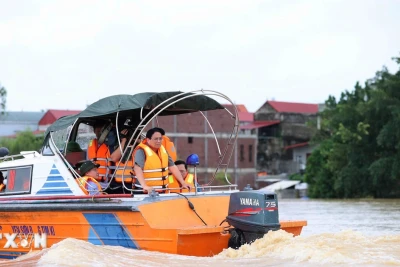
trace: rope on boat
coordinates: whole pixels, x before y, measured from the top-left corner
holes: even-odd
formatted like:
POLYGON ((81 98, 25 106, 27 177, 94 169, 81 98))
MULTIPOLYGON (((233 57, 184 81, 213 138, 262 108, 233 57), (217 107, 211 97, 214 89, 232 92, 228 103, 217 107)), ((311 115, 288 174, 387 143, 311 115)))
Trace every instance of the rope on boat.
POLYGON ((198 217, 204 224, 205 225, 207 226, 207 224, 200 216, 195 209, 193 203, 184 195, 180 193, 175 193, 182 196, 188 201, 188 202, 190 209, 193 210, 198 217))

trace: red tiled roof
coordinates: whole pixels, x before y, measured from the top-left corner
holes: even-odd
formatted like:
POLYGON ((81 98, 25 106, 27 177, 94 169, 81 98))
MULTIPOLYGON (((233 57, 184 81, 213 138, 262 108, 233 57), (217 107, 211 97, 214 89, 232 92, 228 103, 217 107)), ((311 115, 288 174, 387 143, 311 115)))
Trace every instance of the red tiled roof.
POLYGON ((318 104, 297 103, 290 102, 270 101, 265 102, 267 103, 278 112, 287 113, 303 113, 314 114, 318 112, 318 104))
POLYGON ((291 149, 299 147, 307 146, 310 144, 307 142, 303 142, 305 143, 300 143, 292 145, 287 146, 283 149, 286 150, 291 149))
POLYGON ((256 121, 250 124, 247 124, 240 127, 240 130, 245 130, 259 128, 265 127, 277 124, 281 123, 280 122, 279 120, 273 120, 271 121, 256 121))
POLYGON ((74 110, 59 110, 51 109, 47 111, 40 120, 38 124, 41 125, 48 125, 53 123, 58 119, 64 116, 70 115, 74 115, 79 113, 82 111, 74 110))
POLYGON ((246 112, 240 112, 239 110, 238 114, 240 123, 241 122, 253 122, 254 120, 254 113, 246 112))
MULTIPOLYGON (((239 113, 240 112, 248 112, 247 107, 246 109, 245 105, 241 104, 236 104, 238 105, 235 105, 239 113)), ((232 107, 232 104, 222 104, 222 106, 227 107, 227 108, 232 107)))
POLYGON ((241 104, 237 105, 236 106, 238 110, 238 112, 248 112, 247 107, 246 109, 245 105, 241 104))
POLYGON ((51 109, 47 111, 49 112, 57 119, 58 119, 64 116, 70 115, 74 115, 81 112, 79 109, 79 111, 77 110, 57 110, 51 109))
MULTIPOLYGON (((245 105, 239 104, 240 105, 235 105, 237 109, 240 123, 241 122, 253 122, 254 120, 254 113, 248 112, 247 107, 246 109, 245 105)), ((231 104, 222 104, 222 106, 224 106, 226 108, 231 112, 233 112, 233 105, 231 104)))

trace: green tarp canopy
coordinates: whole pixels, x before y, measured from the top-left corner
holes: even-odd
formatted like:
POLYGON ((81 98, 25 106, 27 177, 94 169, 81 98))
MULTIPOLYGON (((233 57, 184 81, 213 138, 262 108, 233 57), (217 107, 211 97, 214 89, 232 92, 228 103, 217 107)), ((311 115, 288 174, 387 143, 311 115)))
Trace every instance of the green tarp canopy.
MULTIPOLYGON (((163 102, 169 99, 166 103, 167 104, 171 103, 184 97, 190 95, 190 97, 181 100, 165 109, 159 116, 171 115, 175 115, 199 111, 203 111, 221 109, 225 108, 213 99, 204 95, 198 95, 176 91, 174 92, 165 92, 159 93, 149 92, 132 95, 117 95, 111 96, 101 99, 90 105, 84 110, 78 114, 62 117, 52 124, 46 131, 46 135, 50 132, 64 129, 73 124, 77 120, 84 120, 85 118, 96 119, 115 119, 117 113, 121 119, 128 117, 138 120, 140 119, 140 111, 143 107, 143 117, 154 108, 163 102), (171 99, 170 98, 179 94, 184 94, 175 98, 171 99)), ((164 104, 161 108, 165 106, 164 104)))

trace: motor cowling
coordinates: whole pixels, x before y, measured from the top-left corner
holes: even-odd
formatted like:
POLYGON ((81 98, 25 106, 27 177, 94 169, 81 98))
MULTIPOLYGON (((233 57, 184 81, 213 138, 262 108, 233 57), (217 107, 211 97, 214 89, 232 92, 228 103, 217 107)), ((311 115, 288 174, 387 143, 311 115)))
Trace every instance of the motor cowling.
POLYGON ((264 234, 271 230, 279 230, 280 228, 277 197, 275 193, 255 190, 256 191, 243 191, 230 194, 230 199, 228 215, 226 219, 229 224, 234 227, 231 231, 231 239, 229 242, 229 247, 237 248, 246 243, 250 243, 259 238, 263 238, 264 234))

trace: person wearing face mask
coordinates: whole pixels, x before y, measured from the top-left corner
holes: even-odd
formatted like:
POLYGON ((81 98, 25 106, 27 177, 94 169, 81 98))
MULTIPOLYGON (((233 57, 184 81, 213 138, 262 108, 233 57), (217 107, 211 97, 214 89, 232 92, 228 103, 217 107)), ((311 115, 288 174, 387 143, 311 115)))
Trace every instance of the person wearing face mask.
POLYGON ((147 131, 146 135, 146 139, 137 146, 133 153, 134 155, 134 170, 136 177, 135 187, 143 189, 144 192, 150 193, 153 189, 157 190, 161 192, 165 192, 165 190, 168 186, 168 175, 170 171, 175 178, 179 181, 183 188, 191 190, 191 185, 184 181, 180 172, 169 155, 162 143, 165 132, 162 128, 155 127, 147 131))
MULTIPOLYGON (((96 164, 100 164, 98 169, 99 175, 96 181, 104 182, 108 181, 109 167, 114 165, 121 157, 121 151, 118 146, 117 138, 115 130, 110 123, 99 121, 94 124, 93 128, 96 138, 92 139, 88 145, 87 156, 88 160, 93 160, 96 164)), ((121 147, 124 147, 127 140, 128 129, 121 130, 120 137, 121 147)))

